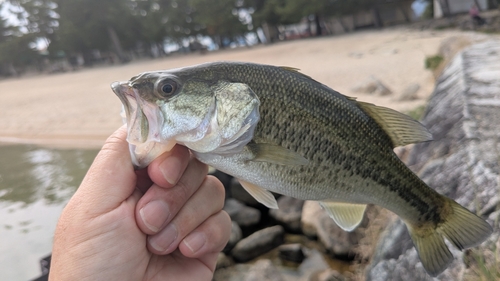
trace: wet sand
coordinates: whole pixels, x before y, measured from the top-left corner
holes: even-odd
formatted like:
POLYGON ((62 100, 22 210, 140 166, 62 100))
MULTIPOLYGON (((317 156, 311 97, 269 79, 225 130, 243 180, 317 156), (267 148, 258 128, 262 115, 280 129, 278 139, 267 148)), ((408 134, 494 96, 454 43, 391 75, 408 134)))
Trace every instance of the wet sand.
POLYGON ((425 58, 436 54, 441 42, 445 39, 458 34, 458 31, 413 31, 403 28, 369 31, 331 37, 317 38, 278 43, 273 45, 219 51, 202 55, 198 54, 178 55, 159 59, 136 61, 125 65, 105 66, 84 69, 74 72, 58 74, 47 74, 0 81, 0 142, 9 143, 31 143, 62 147, 85 147, 98 148, 111 133, 122 124, 120 115, 121 103, 111 90, 110 85, 113 81, 126 80, 140 72, 181 67, 205 62, 222 60, 251 62, 296 67, 309 76, 348 96, 354 96, 361 100, 393 108, 405 112, 424 104, 433 90, 434 80, 432 73, 424 68, 425 58), (354 93, 351 88, 371 76, 375 76, 393 91, 392 95, 384 97, 354 93), (418 100, 403 102, 397 101, 403 90, 411 83, 419 83, 418 100))

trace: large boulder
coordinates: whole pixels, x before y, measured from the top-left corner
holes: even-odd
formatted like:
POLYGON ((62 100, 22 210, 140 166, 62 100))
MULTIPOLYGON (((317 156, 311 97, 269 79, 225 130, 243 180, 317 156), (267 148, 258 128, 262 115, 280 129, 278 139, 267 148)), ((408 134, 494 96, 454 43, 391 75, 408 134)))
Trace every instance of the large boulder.
POLYGON ((285 228, 290 231, 296 233, 300 231, 302 208, 305 201, 298 199, 286 196, 281 196, 277 201, 279 209, 271 209, 268 214, 275 219, 275 220, 284 225, 285 228))
MULTIPOLYGON (((498 208, 500 200, 498 182, 500 175, 499 163, 500 153, 500 41, 486 41, 469 47, 454 57, 437 82, 436 89, 432 95, 422 121, 434 136, 434 141, 415 145, 408 157, 407 163, 428 185, 486 219, 495 229, 494 234, 485 242, 475 249, 461 252, 451 247, 455 260, 446 271, 435 278, 435 280, 478 280, 482 278, 476 274, 481 274, 477 264, 484 258, 484 265, 488 266, 495 262, 487 253, 494 253, 494 246, 499 244, 498 226, 499 212, 493 212, 498 208)), ((432 280, 423 268, 404 224, 399 219, 390 228, 380 242, 370 268, 367 272, 367 280, 432 280)))
POLYGON ((280 281, 284 280, 278 269, 277 269, 269 259, 261 259, 256 262, 249 270, 244 279, 244 281, 280 281))
POLYGON ((259 210, 245 205, 237 200, 232 198, 227 198, 224 205, 224 210, 228 213, 232 221, 236 222, 240 227, 247 227, 252 226, 258 224, 261 218, 261 214, 259 210))
POLYGON ((285 236, 284 227, 277 225, 260 230, 254 233, 238 242, 234 248, 232 249, 231 254, 236 261, 241 262, 245 262, 257 257, 267 252, 284 243, 284 234, 285 236))

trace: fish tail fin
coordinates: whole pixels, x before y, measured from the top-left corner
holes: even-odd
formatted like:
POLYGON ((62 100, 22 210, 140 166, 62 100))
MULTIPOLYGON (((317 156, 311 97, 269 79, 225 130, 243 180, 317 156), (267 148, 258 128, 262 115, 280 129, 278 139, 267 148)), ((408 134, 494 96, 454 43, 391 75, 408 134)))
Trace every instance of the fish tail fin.
POLYGON ((446 202, 441 223, 436 224, 430 222, 418 225, 407 223, 410 234, 421 261, 424 267, 430 275, 436 276, 445 270, 453 260, 453 256, 444 240, 444 237, 457 248, 461 250, 476 246, 486 240, 493 231, 492 227, 484 220, 449 198, 444 197, 446 202))

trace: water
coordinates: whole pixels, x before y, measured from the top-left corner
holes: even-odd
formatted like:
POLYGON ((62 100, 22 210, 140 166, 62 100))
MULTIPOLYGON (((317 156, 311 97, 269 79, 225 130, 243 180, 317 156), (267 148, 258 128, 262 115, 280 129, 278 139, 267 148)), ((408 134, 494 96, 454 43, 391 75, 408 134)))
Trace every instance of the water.
POLYGON ((58 218, 63 208, 79 185, 97 152, 96 150, 61 150, 22 145, 6 145, 0 147, 0 280, 27 280, 35 278, 41 275, 39 260, 51 253, 53 235, 58 218))

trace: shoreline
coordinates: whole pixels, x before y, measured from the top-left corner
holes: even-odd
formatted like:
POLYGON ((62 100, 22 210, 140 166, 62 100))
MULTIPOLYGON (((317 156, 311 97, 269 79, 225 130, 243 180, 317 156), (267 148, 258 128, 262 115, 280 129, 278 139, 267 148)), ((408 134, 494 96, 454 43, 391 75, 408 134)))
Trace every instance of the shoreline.
POLYGON ((142 59, 121 65, 106 65, 86 68, 71 72, 52 74, 30 75, 16 78, 0 80, 0 145, 19 144, 30 144, 61 148, 99 149, 110 134, 123 124, 120 116, 121 104, 110 88, 112 81, 122 81, 145 71, 175 68, 213 61, 239 61, 296 67, 303 73, 345 95, 382 106, 386 106, 405 113, 419 106, 424 105, 434 89, 435 82, 432 72, 424 68, 425 57, 436 55, 442 42, 446 39, 464 33, 459 31, 417 31, 406 28, 399 27, 380 30, 365 31, 336 36, 332 36, 290 41, 269 45, 258 45, 253 47, 223 50, 203 54, 174 55, 156 59, 142 59), (358 83, 373 75, 390 88, 394 94, 387 96, 360 94, 352 90, 358 83), (398 100, 405 88, 412 83, 417 83, 420 87, 417 93, 418 100, 402 102, 398 100))

